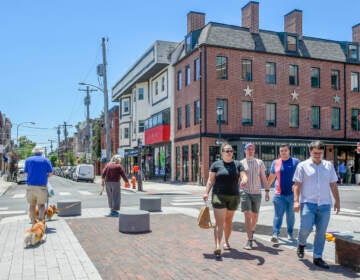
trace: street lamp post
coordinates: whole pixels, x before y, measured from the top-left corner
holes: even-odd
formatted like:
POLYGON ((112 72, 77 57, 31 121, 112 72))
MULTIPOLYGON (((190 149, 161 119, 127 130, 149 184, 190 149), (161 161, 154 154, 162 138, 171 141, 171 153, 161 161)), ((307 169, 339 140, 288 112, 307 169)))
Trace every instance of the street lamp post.
POLYGON ((107 89, 104 85, 104 88, 101 88, 95 85, 82 82, 80 82, 79 85, 94 87, 95 88, 104 93, 104 116, 105 120, 106 140, 106 161, 110 161, 111 154, 110 145, 111 145, 110 138, 110 127, 109 123, 108 104, 108 96, 107 89))
POLYGON ((18 137, 19 127, 24 124, 30 124, 34 125, 37 123, 30 121, 32 122, 22 122, 18 124, 17 125, 17 133, 16 137, 17 143, 18 149, 19 147, 19 139, 18 137))
POLYGON ((217 107, 216 111, 218 124, 218 132, 219 133, 218 136, 220 141, 222 136, 221 134, 221 130, 222 116, 224 111, 222 107, 218 106, 220 107, 217 107))

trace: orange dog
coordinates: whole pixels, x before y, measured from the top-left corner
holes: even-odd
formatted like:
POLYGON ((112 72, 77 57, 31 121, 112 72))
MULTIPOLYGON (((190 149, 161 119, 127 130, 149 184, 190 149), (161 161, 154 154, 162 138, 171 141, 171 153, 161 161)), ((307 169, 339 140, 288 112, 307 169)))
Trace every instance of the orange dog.
POLYGON ((34 220, 36 221, 35 222, 31 229, 28 229, 25 233, 24 238, 24 242, 26 247, 31 246, 33 246, 39 243, 43 238, 45 234, 45 228, 46 230, 45 223, 46 222, 34 220))
MULTIPOLYGON (((58 208, 54 205, 50 205, 48 208, 46 214, 47 212, 46 216, 48 220, 52 220, 51 219, 54 215, 58 213, 58 208)), ((36 217, 39 217, 39 211, 37 207, 36 206, 35 213, 36 217)))

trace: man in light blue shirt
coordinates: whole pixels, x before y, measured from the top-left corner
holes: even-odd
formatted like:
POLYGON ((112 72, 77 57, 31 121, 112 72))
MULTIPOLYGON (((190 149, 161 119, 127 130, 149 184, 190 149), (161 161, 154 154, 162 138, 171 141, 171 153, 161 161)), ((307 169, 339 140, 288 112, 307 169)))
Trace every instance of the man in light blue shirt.
POLYGON ((312 231, 314 224, 316 228, 316 233, 314 241, 313 262, 317 266, 328 269, 329 265, 322 259, 322 255, 324 248, 325 240, 325 236, 330 217, 331 207, 332 202, 330 190, 335 200, 334 209, 337 214, 340 210, 340 201, 337 183, 337 175, 333 165, 330 161, 323 160, 325 146, 321 141, 316 141, 311 143, 309 147, 310 151, 310 158, 298 164, 293 179, 294 183, 293 187, 294 197, 294 211, 297 212, 300 210, 300 227, 299 232, 297 254, 299 258, 303 258, 307 238, 312 231))
POLYGON ((40 220, 44 219, 45 209, 45 204, 47 200, 48 196, 47 184, 48 182, 48 177, 52 175, 52 166, 50 160, 42 156, 43 151, 41 147, 36 146, 31 152, 35 155, 26 159, 25 164, 24 172, 27 173, 27 184, 28 186, 26 194, 27 200, 30 205, 29 208, 29 216, 33 224, 35 221, 35 210, 37 203, 39 210, 39 218, 40 220))

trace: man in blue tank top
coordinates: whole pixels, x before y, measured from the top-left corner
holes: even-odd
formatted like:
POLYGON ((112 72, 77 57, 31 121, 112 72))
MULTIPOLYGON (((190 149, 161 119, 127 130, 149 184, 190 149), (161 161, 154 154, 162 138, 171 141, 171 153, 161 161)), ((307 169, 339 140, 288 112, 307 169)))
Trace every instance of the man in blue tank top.
POLYGON ((36 205, 38 205, 39 211, 39 218, 40 220, 44 219, 45 209, 45 204, 47 200, 48 194, 47 185, 48 181, 48 177, 52 176, 52 166, 50 160, 42 156, 43 151, 41 147, 36 146, 32 151, 34 155, 26 159, 25 164, 24 172, 27 173, 27 188, 26 197, 29 204, 29 216, 32 223, 36 222, 35 221, 35 211, 36 205))

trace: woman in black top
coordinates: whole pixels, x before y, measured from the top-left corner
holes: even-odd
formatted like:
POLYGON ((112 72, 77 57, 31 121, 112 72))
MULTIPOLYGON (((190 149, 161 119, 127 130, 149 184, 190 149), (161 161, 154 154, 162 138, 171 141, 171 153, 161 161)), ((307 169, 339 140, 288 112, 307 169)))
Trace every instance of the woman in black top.
POLYGON ((211 165, 205 193, 203 199, 207 201, 211 188, 213 188, 212 195, 212 204, 216 223, 214 228, 215 248, 214 253, 216 257, 221 257, 221 245, 223 233, 224 231, 225 238, 225 242, 223 246, 223 250, 230 250, 229 239, 231 233, 233 216, 240 202, 239 187, 239 181, 241 178, 240 185, 245 186, 248 180, 242 164, 238 161, 233 160, 233 150, 231 145, 227 143, 223 143, 221 146, 221 153, 222 159, 215 162, 211 165))

